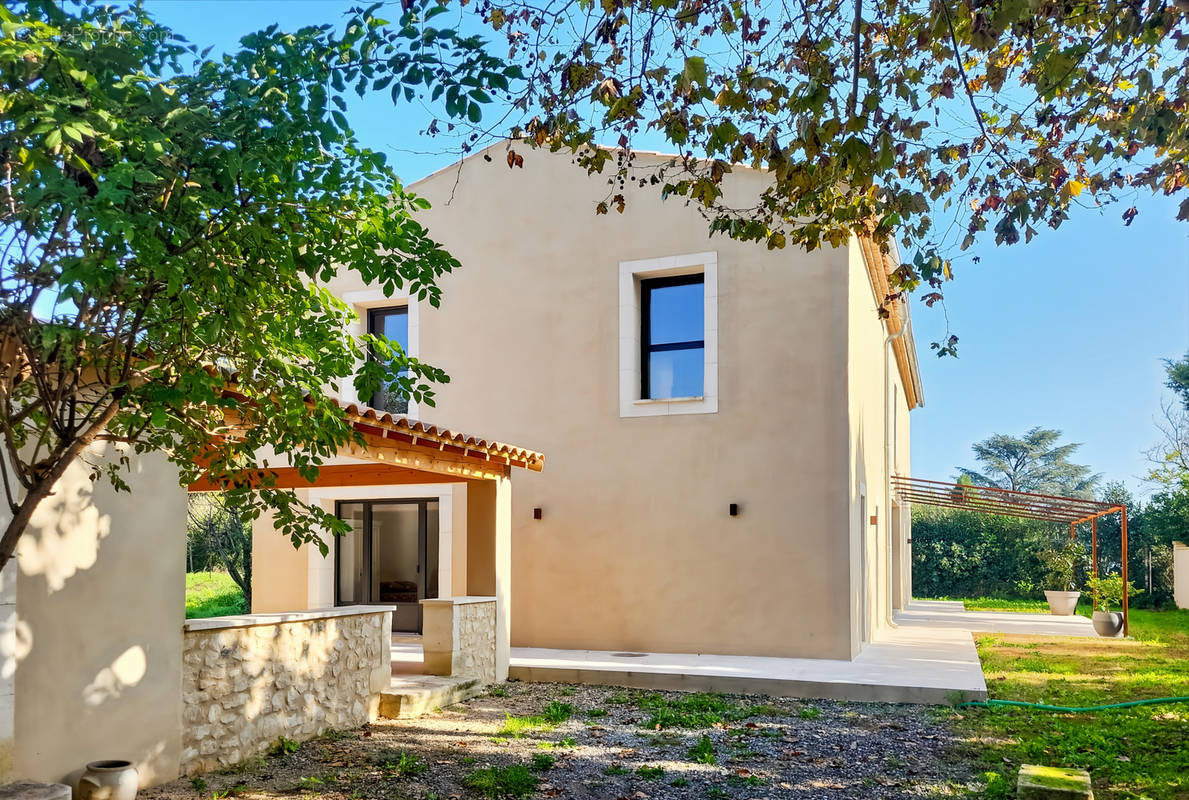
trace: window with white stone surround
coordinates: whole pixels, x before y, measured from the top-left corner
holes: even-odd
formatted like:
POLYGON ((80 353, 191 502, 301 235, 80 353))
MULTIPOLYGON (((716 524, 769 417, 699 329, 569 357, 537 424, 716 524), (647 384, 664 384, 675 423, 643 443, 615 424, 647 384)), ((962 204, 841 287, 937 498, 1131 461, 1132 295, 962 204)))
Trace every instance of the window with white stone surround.
POLYGON ((696 253, 619 263, 620 417, 713 413, 718 412, 718 307, 717 252, 696 253), (700 308, 695 306, 700 291, 700 308))
MULTIPOLYGON (((402 333, 406 340, 401 342, 408 356, 415 358, 419 356, 419 311, 416 299, 398 296, 387 297, 380 288, 343 293, 342 300, 354 309, 357 315, 357 321, 348 327, 348 332, 355 337, 375 329, 373 312, 403 307, 408 311, 403 319, 400 333, 393 338, 400 340, 402 333)), ((376 402, 376 398, 358 399, 352 380, 344 380, 339 387, 339 401, 346 403, 358 403, 362 400, 364 406, 376 402)), ((411 418, 418 418, 418 404, 410 400, 404 413, 411 418)))

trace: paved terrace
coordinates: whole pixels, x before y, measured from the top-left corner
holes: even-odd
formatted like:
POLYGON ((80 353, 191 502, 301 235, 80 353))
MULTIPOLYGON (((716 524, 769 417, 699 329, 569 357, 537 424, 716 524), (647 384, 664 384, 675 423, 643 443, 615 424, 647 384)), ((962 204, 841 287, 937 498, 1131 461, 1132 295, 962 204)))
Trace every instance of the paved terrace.
MULTIPOLYGON (((897 628, 881 631, 855 660, 797 659, 760 657, 512 648, 510 675, 520 680, 599 684, 655 689, 713 691, 846 700, 942 704, 952 702, 958 692, 967 700, 986 699, 986 686, 971 633, 1011 633, 1041 635, 1095 636, 1090 621, 1083 617, 1056 617, 1040 614, 965 611, 961 602, 915 601, 896 616, 897 628)), ((393 637, 393 675, 412 675, 421 671, 421 648, 417 637, 393 637)))

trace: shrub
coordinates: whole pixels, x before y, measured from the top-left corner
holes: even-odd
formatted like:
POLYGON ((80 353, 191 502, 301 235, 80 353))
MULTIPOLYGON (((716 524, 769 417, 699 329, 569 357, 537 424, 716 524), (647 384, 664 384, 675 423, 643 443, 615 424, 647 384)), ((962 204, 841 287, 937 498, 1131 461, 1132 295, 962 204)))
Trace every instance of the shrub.
MULTIPOLYGON (((1108 612, 1115 608, 1121 608, 1123 587, 1123 580, 1121 575, 1114 574, 1104 577, 1092 577, 1088 582, 1088 587, 1093 595, 1095 610, 1108 612)), ((1133 582, 1128 581, 1127 586, 1129 600, 1141 594, 1143 590, 1136 588, 1133 582)))

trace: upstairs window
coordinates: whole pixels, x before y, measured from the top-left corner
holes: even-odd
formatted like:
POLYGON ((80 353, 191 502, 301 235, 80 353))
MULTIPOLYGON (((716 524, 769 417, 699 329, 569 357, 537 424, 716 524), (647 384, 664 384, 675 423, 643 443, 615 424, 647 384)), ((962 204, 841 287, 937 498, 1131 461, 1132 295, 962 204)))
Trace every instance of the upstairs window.
MULTIPOLYGON (((368 311, 368 333, 376 335, 382 335, 394 342, 398 343, 405 353, 409 353, 409 319, 408 306, 395 306, 397 307, 377 308, 368 311)), ((377 410, 393 414, 408 414, 408 398, 398 393, 382 390, 372 397, 370 405, 377 410)))
POLYGON ((704 275, 694 274, 642 279, 640 283, 641 323, 641 398, 648 400, 700 397, 704 395, 705 333, 704 275))

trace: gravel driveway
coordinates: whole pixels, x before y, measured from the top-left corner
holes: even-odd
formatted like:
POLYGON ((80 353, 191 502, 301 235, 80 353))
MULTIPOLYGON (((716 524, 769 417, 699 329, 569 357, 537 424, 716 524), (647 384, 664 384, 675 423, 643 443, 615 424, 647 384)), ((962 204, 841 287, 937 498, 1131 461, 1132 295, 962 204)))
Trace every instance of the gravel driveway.
POLYGON ((181 780, 140 794, 145 798, 245 798, 308 797, 401 800, 405 798, 553 797, 628 800, 675 798, 916 798, 965 794, 972 786, 972 766, 950 755, 951 733, 922 706, 784 700, 757 696, 657 693, 601 687, 511 682, 467 703, 414 720, 378 722, 361 730, 330 734, 303 745, 281 741, 271 755, 252 760, 234 771, 181 780))

